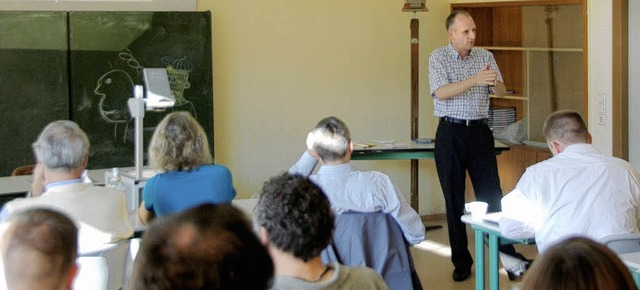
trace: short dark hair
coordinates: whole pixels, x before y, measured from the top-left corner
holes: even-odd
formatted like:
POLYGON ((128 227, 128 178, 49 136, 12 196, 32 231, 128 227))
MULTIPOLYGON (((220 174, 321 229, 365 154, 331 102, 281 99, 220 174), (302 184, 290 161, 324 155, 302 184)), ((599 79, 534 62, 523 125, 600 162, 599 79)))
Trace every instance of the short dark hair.
POLYGON ((15 261, 24 259, 26 252, 37 253, 47 262, 40 265, 28 265, 32 270, 37 269, 37 273, 37 277, 22 277, 33 279, 41 279, 45 277, 58 277, 62 280, 68 274, 75 262, 77 256, 78 242, 78 228, 68 216, 55 210, 44 208, 32 208, 12 214, 7 220, 9 226, 3 237, 6 247, 1 255, 5 265, 11 265, 5 268, 7 283, 11 282, 20 283, 26 281, 13 281, 12 277, 19 277, 26 270, 15 265, 15 261))
POLYGON ((457 16, 460 15, 464 15, 470 17, 472 16, 466 11, 464 10, 453 10, 446 19, 445 23, 445 27, 448 32, 449 30, 454 23, 457 16))
POLYGON ((613 251, 603 245, 582 237, 572 237, 553 246, 543 253, 542 257, 537 259, 530 270, 526 273, 521 290, 547 289, 581 290, 612 289, 637 289, 628 269, 613 251))
POLYGON ((260 242, 243 213, 230 204, 204 204, 177 214, 160 218, 154 221, 143 236, 141 246, 135 262, 133 278, 133 289, 151 289, 155 290, 172 289, 264 289, 269 288, 274 271, 273 264, 266 248, 260 242))
POLYGON ((290 253, 306 262, 319 255, 331 243, 334 226, 334 216, 327 198, 320 188, 314 183, 304 176, 285 173, 272 178, 263 185, 255 211, 257 223, 265 229, 269 237, 269 243, 280 250, 290 253))
POLYGON ((312 133, 316 135, 315 141, 313 148, 318 154, 318 155, 324 162, 333 161, 345 157, 348 151, 351 141, 351 137, 349 129, 345 123, 341 119, 331 116, 323 119, 318 122, 312 133))
POLYGON ((543 127, 543 133, 547 141, 555 140, 559 140, 567 145, 579 143, 586 143, 589 139, 589 134, 586 123, 578 112, 574 110, 559 110, 550 114, 545 121, 543 127))

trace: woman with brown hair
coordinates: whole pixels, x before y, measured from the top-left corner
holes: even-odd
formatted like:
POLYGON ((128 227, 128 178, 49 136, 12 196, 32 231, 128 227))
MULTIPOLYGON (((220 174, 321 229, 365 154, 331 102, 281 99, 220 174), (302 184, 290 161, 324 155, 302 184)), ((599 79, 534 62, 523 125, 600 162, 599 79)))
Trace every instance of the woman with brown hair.
POLYGON ((613 251, 603 245, 582 237, 573 237, 559 243, 545 251, 541 258, 537 259, 531 268, 527 271, 521 290, 547 290, 551 289, 574 290, 591 290, 614 289, 618 290, 637 289, 629 270, 613 251))
POLYGON ((155 216, 163 216, 182 211, 206 203, 229 203, 236 195, 236 191, 233 185, 231 172, 226 166, 214 164, 206 135, 202 127, 187 111, 177 111, 169 114, 160 122, 153 135, 148 150, 150 167, 160 172, 148 180, 143 188, 143 200, 138 211, 142 221, 146 223, 155 216))

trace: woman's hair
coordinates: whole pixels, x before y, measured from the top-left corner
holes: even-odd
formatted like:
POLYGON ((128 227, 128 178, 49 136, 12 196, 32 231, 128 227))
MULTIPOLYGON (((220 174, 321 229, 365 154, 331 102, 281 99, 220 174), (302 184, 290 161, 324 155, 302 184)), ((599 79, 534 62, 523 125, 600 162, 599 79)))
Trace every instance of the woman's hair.
POLYGON ((190 170, 200 165, 209 164, 213 163, 213 159, 209 147, 206 135, 200 124, 192 117, 190 113, 183 111, 173 112, 164 117, 156 129, 150 142, 148 151, 150 164, 152 168, 162 171, 183 170, 190 170))
POLYGON ((613 251, 603 245, 586 238, 574 237, 566 240, 548 249, 542 256, 534 262, 532 268, 526 273, 521 290, 541 289, 586 290, 615 289, 620 290, 637 288, 628 269, 613 251))

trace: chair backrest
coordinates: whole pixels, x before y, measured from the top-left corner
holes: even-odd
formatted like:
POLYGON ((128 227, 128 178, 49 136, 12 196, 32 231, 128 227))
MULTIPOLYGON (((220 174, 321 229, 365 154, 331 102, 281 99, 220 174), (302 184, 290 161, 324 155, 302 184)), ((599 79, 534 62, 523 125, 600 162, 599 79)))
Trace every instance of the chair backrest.
POLYGON ((34 165, 24 165, 16 168, 12 171, 11 176, 17 176, 28 175, 32 175, 34 167, 34 165))
POLYGON ((110 244, 105 248, 101 250, 89 253, 84 253, 80 254, 77 260, 79 267, 79 272, 74 282, 73 289, 78 290, 90 289, 95 290, 117 290, 125 288, 127 264, 130 256, 129 248, 130 240, 124 240, 116 243, 110 244))
POLYGON ((381 212, 366 213, 354 212, 347 212, 336 215, 336 222, 333 240, 332 244, 324 250, 321 256, 324 262, 338 262, 347 266, 365 266, 373 269, 383 277, 390 289, 423 289, 416 272, 408 245, 404 239, 401 229, 393 217, 381 212))
POLYGON ((621 254, 633 252, 640 252, 640 233, 625 233, 621 234, 614 234, 605 237, 600 241, 617 254, 621 254))

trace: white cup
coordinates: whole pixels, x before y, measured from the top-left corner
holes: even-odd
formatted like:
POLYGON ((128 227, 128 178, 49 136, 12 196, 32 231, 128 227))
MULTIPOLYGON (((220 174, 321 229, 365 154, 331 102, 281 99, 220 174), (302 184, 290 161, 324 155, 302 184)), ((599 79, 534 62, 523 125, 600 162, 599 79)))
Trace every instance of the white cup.
POLYGON ((483 219, 487 212, 488 206, 489 205, 485 202, 478 201, 474 201, 465 204, 465 209, 466 211, 471 213, 473 221, 474 220, 479 221, 483 220, 483 219))

